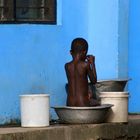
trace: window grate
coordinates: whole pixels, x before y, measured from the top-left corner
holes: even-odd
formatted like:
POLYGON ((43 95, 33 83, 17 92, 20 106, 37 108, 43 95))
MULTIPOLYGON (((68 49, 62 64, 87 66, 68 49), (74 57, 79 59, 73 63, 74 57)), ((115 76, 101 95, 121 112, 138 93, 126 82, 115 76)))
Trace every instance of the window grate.
POLYGON ((0 23, 6 22, 10 22, 10 20, 13 24, 13 22, 20 23, 25 22, 29 23, 32 22, 39 23, 41 22, 46 23, 50 23, 55 24, 56 22, 56 0, 21 0, 0 0, 0 23))

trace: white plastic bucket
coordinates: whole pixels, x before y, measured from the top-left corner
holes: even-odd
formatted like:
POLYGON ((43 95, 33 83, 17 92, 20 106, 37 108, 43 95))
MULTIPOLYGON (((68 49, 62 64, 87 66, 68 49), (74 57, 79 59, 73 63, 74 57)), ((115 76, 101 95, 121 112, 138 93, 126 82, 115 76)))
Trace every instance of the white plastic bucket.
POLYGON ((128 122, 128 95, 129 97, 128 92, 101 92, 100 95, 101 100, 101 104, 113 104, 114 106, 110 109, 108 117, 106 121, 107 122, 128 122))
POLYGON ((21 115, 21 126, 24 127, 42 127, 49 126, 49 95, 45 94, 34 94, 30 95, 21 95, 20 98, 21 115))

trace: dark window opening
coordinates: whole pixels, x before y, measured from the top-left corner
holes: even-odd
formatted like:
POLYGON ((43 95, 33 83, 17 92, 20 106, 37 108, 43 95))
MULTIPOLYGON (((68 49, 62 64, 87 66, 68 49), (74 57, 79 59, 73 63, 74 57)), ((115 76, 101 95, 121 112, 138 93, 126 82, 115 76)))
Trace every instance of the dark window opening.
POLYGON ((34 22, 37 23, 50 23, 55 24, 56 22, 56 0, 0 0, 0 23, 10 22, 23 23, 25 22, 30 23, 34 22))

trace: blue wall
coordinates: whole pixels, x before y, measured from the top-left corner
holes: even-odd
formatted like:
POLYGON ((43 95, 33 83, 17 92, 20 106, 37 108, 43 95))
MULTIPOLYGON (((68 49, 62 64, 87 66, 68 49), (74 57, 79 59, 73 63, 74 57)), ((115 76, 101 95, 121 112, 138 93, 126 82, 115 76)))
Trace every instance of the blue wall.
POLYGON ((140 88, 139 84, 140 78, 140 61, 139 63, 140 57, 140 36, 139 38, 140 32, 140 1, 138 0, 130 0, 130 10, 129 27, 129 77, 133 78, 129 85, 129 90, 131 95, 130 100, 130 110, 131 112, 135 112, 140 113, 140 101, 139 103, 140 95, 140 88))
POLYGON ((88 39, 91 46, 89 51, 96 55, 97 60, 97 64, 98 78, 99 79, 128 78, 128 21, 129 5, 129 1, 127 0, 104 0, 106 1, 98 0, 89 0, 89 27, 88 25, 89 31, 89 35, 88 39))
POLYGON ((51 94, 51 105, 58 104, 65 104, 66 95, 65 90, 66 77, 65 76, 64 65, 70 58, 69 52, 70 48, 70 44, 73 38, 79 36, 87 38, 87 28, 88 24, 86 21, 88 20, 87 13, 87 2, 84 0, 70 0, 64 0, 62 3, 62 7, 59 7, 59 14, 59 18, 61 18, 58 25, 30 25, 26 24, 20 25, 0 25, 0 36, 1 42, 0 53, 1 51, 0 60, 0 78, 1 76, 0 85, 0 122, 3 123, 8 122, 11 118, 14 119, 20 116, 19 107, 19 95, 23 94, 34 93, 46 93, 51 94))
POLYGON ((117 60, 118 54, 118 24, 119 12, 118 14, 119 5, 118 0, 104 0, 106 1, 98 0, 89 0, 89 16, 88 37, 89 41, 90 49, 89 49, 92 54, 95 54, 96 58, 96 62, 98 75, 98 79, 102 79, 117 78, 118 64, 117 60))
MULTIPOLYGON (((47 93, 51 95, 51 106, 56 105, 64 105, 66 98, 65 87, 65 83, 67 82, 64 69, 64 64, 72 58, 69 53, 71 41, 76 37, 83 37, 88 40, 90 49, 89 48, 89 53, 95 54, 96 60, 98 79, 103 79, 118 78, 119 76, 118 72, 121 65, 118 61, 119 45, 119 41, 118 34, 122 31, 118 29, 125 18, 120 21, 119 20, 120 15, 119 11, 120 5, 119 0, 75 0, 58 0, 58 15, 58 25, 30 25, 26 24, 20 25, 0 25, 0 37, 1 41, 0 50, 0 115, 0 124, 7 122, 11 119, 19 118, 20 114, 19 103, 19 95, 23 94, 34 93, 47 93)), ((54 114, 51 110, 51 114, 54 118, 54 114)), ((121 75, 125 75, 125 71, 124 73, 121 75)), ((126 30, 124 34, 128 31, 126 30)))
POLYGON ((118 78, 128 78, 128 33, 129 27, 128 29, 129 19, 128 21, 129 15, 129 0, 119 0, 119 17, 118 34, 118 78))

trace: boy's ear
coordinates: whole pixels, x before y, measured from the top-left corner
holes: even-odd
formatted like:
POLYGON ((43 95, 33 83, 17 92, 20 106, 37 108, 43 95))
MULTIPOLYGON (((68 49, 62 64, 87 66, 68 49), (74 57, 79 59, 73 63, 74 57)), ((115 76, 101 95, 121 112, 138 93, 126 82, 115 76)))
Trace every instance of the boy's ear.
POLYGON ((85 50, 82 52, 85 54, 87 54, 87 51, 85 50))

